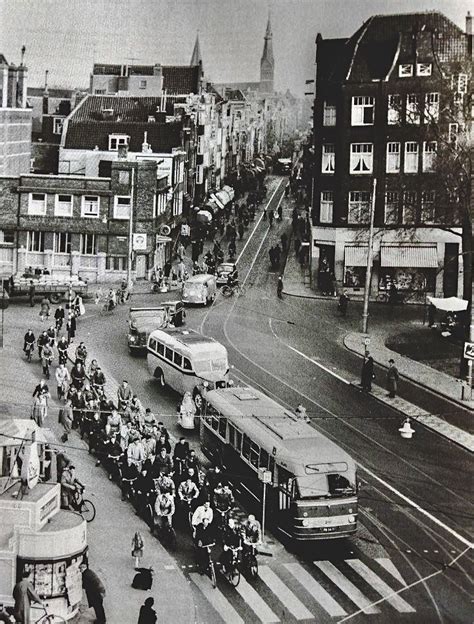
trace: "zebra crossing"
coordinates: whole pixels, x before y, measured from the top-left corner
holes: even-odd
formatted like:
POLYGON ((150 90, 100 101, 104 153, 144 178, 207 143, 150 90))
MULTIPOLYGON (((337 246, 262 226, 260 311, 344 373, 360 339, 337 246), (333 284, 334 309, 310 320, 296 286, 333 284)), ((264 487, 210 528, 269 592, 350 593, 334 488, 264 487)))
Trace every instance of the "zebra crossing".
POLYGON ((259 578, 250 584, 242 575, 239 585, 234 589, 218 574, 218 588, 213 588, 208 577, 193 573, 189 575, 193 583, 225 624, 244 624, 249 621, 267 624, 292 621, 317 620, 338 621, 334 618, 342 618, 357 610, 369 616, 391 612, 395 617, 399 614, 412 614, 417 611, 404 597, 396 592, 407 585, 391 560, 382 558, 370 560, 370 566, 360 559, 354 558, 338 561, 317 561, 306 563, 295 562, 263 564, 259 565, 259 578))

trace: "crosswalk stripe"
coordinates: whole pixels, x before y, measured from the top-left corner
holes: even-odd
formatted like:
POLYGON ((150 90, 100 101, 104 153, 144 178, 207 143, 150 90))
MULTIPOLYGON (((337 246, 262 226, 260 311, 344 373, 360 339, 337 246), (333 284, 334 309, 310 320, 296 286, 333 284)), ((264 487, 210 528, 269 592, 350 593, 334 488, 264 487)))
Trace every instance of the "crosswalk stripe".
POLYGON ((383 597, 387 597, 387 601, 398 611, 402 613, 412 613, 416 611, 413 607, 406 602, 400 595, 393 595, 394 590, 364 563, 357 559, 351 559, 346 562, 362 577, 383 597))
POLYGON ((388 572, 405 587, 407 584, 403 578, 398 570, 390 559, 386 557, 380 557, 375 560, 388 572))
POLYGON ((290 612, 297 620, 312 619, 313 615, 297 597, 274 572, 272 569, 267 566, 259 566, 259 576, 290 612))
POLYGON ((245 579, 242 575, 240 581, 240 582, 236 589, 247 604, 254 612, 260 620, 261 622, 271 624, 269 623, 279 622, 279 619, 257 592, 245 579))
POLYGON ((338 588, 342 591, 366 614, 376 614, 381 612, 377 607, 371 605, 371 603, 357 587, 329 561, 315 561, 314 564, 331 580, 336 584, 338 588))
POLYGON ((190 576, 192 580, 212 606, 226 623, 227 624, 245 624, 243 620, 231 604, 217 588, 213 588, 208 577, 202 577, 196 573, 191 573, 190 576))
POLYGON ((284 564, 287 569, 296 579, 312 596, 325 610, 330 616, 343 616, 347 613, 332 596, 317 582, 305 568, 298 563, 289 563, 284 564))

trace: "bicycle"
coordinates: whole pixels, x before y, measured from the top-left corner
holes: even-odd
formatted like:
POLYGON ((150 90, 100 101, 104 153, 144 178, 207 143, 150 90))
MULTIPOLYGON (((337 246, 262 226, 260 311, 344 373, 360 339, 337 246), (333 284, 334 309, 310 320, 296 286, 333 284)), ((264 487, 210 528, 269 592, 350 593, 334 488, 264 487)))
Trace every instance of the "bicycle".
POLYGON ((34 344, 32 343, 28 343, 25 348, 24 350, 25 352, 27 361, 30 362, 32 361, 32 357, 34 349, 34 344))
POLYGON ((231 561, 226 565, 221 566, 221 573, 226 579, 233 587, 237 587, 240 581, 241 574, 239 568, 239 555, 240 547, 224 546, 224 551, 227 547, 231 552, 231 561))
POLYGON ((73 505, 76 511, 81 514, 84 520, 89 523, 93 521, 95 517, 96 513, 95 505, 88 499, 83 498, 84 487, 78 487, 74 495, 74 503, 73 505))
POLYGON ((243 295, 245 291, 243 286, 239 283, 236 284, 232 286, 230 286, 227 284, 223 286, 221 291, 223 296, 228 298, 234 295, 237 297, 243 295))
POLYGON ((166 516, 166 520, 162 516, 161 525, 158 529, 158 537, 163 544, 169 547, 172 551, 176 550, 177 546, 177 538, 176 533, 172 525, 172 519, 168 520, 166 516))
POLYGON ((101 315, 106 315, 113 314, 114 309, 117 307, 117 304, 112 301, 108 299, 106 299, 101 307, 100 312, 101 315))
POLYGON ((228 520, 232 507, 230 506, 224 510, 222 510, 217 507, 213 510, 218 514, 216 520, 217 529, 221 532, 224 530, 228 523, 228 520))
POLYGON ((216 544, 214 543, 204 546, 198 546, 198 548, 206 549, 207 553, 208 560, 205 572, 209 577, 211 581, 213 588, 216 588, 217 584, 216 574, 215 569, 215 564, 212 558, 211 549, 216 544))
POLYGON ((244 546, 242 554, 242 558, 241 562, 245 572, 247 572, 249 577, 252 579, 256 578, 258 575, 258 563, 256 555, 256 544, 244 541, 244 546))
POLYGON ((191 499, 184 499, 186 500, 181 499, 182 506, 184 510, 185 516, 186 517, 187 517, 188 524, 191 530, 191 532, 194 532, 194 528, 192 524, 193 513, 192 504, 195 499, 193 498, 191 499))
POLYGON ((39 619, 35 621, 35 624, 66 624, 66 620, 61 616, 55 614, 49 613, 47 609, 48 605, 42 607, 44 612, 39 619))

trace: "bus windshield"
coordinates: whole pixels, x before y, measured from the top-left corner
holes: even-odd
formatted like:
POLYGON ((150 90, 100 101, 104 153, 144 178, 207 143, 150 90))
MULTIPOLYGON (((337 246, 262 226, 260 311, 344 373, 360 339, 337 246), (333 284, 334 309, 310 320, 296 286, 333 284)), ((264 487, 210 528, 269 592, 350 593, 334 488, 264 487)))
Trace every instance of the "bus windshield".
POLYGON ((196 360, 194 362, 194 366, 197 375, 212 372, 226 373, 228 367, 227 358, 215 358, 209 357, 208 359, 196 360))
POLYGON ((309 464, 305 466, 306 475, 297 477, 297 482, 300 498, 333 498, 355 495, 357 490, 355 475, 350 472, 347 463, 343 462, 319 464, 309 464))

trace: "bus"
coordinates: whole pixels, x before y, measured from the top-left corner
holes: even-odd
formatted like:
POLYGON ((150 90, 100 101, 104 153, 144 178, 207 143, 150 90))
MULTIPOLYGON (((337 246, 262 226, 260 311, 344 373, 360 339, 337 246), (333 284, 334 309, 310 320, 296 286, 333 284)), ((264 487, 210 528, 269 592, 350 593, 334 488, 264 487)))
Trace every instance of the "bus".
POLYGON ((262 471, 269 471, 266 498, 266 516, 275 528, 293 541, 306 543, 317 540, 346 537, 356 532, 358 511, 358 488, 355 462, 347 453, 306 423, 261 392, 251 387, 228 387, 212 390, 207 394, 200 423, 200 439, 202 451, 214 463, 222 466, 230 481, 236 480, 256 504, 261 504, 263 493, 263 482, 258 478, 262 471))
POLYGON ((192 392, 198 411, 202 404, 203 382, 207 382, 207 387, 211 389, 221 386, 226 386, 229 374, 229 367, 227 351, 225 347, 214 339, 204 336, 195 331, 181 328, 158 329, 150 333, 147 346, 147 362, 149 371, 159 382, 163 386, 167 385, 183 395, 186 391, 192 392))

